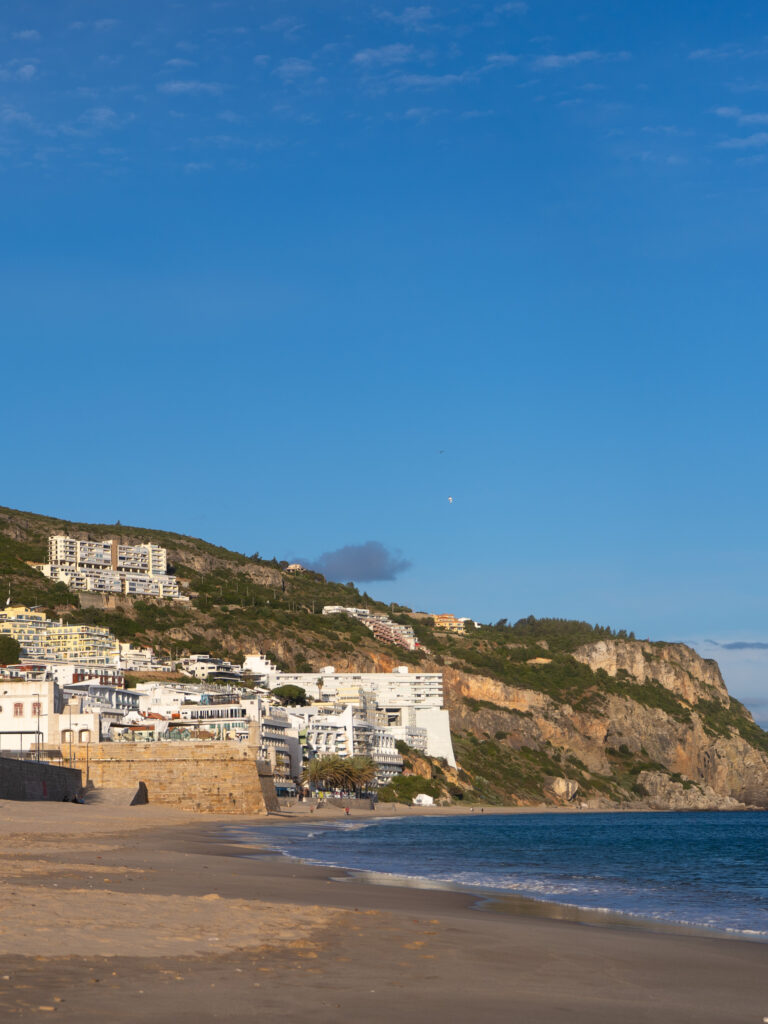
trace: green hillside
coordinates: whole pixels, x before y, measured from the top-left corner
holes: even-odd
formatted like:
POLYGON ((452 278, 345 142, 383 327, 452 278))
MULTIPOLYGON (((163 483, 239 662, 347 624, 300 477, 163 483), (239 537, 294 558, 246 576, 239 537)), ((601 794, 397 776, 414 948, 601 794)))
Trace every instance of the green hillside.
POLYGON ((161 654, 209 653, 238 659, 259 649, 285 670, 311 672, 331 664, 342 670, 377 671, 407 663, 415 669, 444 671, 446 704, 450 710, 461 771, 444 775, 445 767, 423 761, 418 771, 455 797, 462 794, 489 802, 558 802, 548 788, 552 777, 575 781, 582 796, 612 801, 643 800, 647 773, 705 805, 709 786, 724 798, 768 803, 768 734, 755 724, 746 708, 728 696, 716 666, 683 646, 635 640, 634 634, 580 621, 526 617, 511 625, 505 619, 457 634, 438 630, 430 617, 403 605, 381 605, 351 584, 332 583, 313 572, 289 573, 285 562, 237 553, 182 534, 114 524, 82 524, 0 507, 0 594, 10 589, 13 604, 37 605, 67 621, 107 626, 122 640, 151 645, 161 654), (47 537, 57 531, 87 539, 116 538, 125 543, 152 541, 163 546, 190 602, 76 594, 48 580, 26 563, 45 560, 47 537), (410 651, 377 640, 362 623, 345 615, 323 616, 322 607, 327 604, 369 607, 413 628, 426 650, 410 651), (610 673, 589 653, 611 647, 632 669, 615 664, 610 673), (717 768, 731 759, 740 763, 729 774, 717 768), (740 762, 757 758, 750 775, 740 762))

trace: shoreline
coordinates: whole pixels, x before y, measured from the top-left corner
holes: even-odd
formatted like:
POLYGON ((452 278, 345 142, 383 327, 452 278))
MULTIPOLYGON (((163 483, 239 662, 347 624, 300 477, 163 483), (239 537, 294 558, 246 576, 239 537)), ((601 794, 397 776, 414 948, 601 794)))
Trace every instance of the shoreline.
MULTIPOLYGON (((299 864, 328 872, 328 880, 338 882, 352 877, 365 885, 449 892, 467 896, 474 900, 470 910, 570 922, 583 925, 645 931, 653 933, 683 935, 707 939, 768 944, 768 934, 735 929, 723 929, 679 921, 668 921, 637 913, 609 908, 597 908, 486 886, 466 884, 419 875, 406 875, 378 870, 325 863, 268 844, 253 847, 248 840, 235 837, 234 842, 243 847, 241 855, 246 859, 267 854, 284 857, 299 864)), ((362 817, 370 824, 407 819, 425 814, 430 817, 475 817, 469 811, 459 812, 459 808, 413 808, 414 814, 399 814, 387 812, 357 812, 348 818, 340 808, 325 814, 295 813, 290 816, 272 814, 246 826, 221 826, 224 836, 241 828, 253 829, 336 824, 340 827, 362 817), (448 814, 440 814, 440 810, 451 810, 448 814)), ((536 808, 494 808, 489 814, 538 813, 536 808)), ((644 809, 640 813, 706 813, 701 811, 655 812, 644 809)), ((551 812, 568 813, 569 807, 547 809, 551 812)), ((623 808, 621 813, 633 813, 623 808)))
POLYGON ((0 967, 0 1018, 30 1020, 55 1013, 65 1021, 159 1024, 185 1014, 197 1022, 271 1020, 333 1024, 360 1019, 376 1024, 472 1019, 474 1024, 494 1024, 507 1018, 540 1024, 568 1019, 569 1024, 647 1024, 651 1022, 725 1024, 762 1019, 768 1010, 768 947, 762 943, 622 927, 601 921, 596 925, 514 913, 478 912, 478 894, 371 884, 351 874, 335 882, 327 870, 263 848, 227 841, 226 830, 276 824, 275 817, 197 816, 152 805, 130 808, 61 804, 14 804, 0 801, 0 967))

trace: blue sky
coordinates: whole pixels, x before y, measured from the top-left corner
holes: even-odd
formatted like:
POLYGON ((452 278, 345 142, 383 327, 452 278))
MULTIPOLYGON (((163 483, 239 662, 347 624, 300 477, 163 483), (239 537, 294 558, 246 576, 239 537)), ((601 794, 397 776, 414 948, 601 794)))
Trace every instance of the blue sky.
MULTIPOLYGON (((8 0, 0 20, 0 283, 5 454, 1 503, 60 516, 176 529, 250 552, 309 560, 373 540, 390 552, 397 578, 362 583, 376 597, 488 620, 534 614, 586 618, 659 638, 721 643, 766 641, 765 264, 768 149, 768 12, 762 3, 487 2, 412 4, 341 2, 185 3, 63 0, 54 5, 8 0)), ((765 652, 726 648, 730 684, 767 720, 765 652)))

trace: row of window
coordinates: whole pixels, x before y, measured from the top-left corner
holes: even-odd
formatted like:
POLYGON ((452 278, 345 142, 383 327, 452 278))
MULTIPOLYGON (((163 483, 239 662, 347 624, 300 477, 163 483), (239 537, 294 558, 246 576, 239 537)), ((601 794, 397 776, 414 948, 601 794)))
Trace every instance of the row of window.
MULTIPOLYGON (((13 716, 16 718, 24 717, 24 702, 15 702, 13 705, 13 716)), ((43 713, 41 703, 37 702, 33 702, 31 706, 31 716, 37 716, 43 713)), ((0 707, 0 712, 2 712, 2 707, 0 707)))

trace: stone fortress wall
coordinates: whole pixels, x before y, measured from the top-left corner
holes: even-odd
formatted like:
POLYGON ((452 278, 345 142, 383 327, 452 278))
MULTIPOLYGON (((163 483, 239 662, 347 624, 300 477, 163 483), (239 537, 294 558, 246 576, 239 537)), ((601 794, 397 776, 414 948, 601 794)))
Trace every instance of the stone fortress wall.
POLYGON ((222 814, 262 814, 279 809, 273 782, 271 766, 257 758, 254 748, 244 742, 168 741, 168 742, 72 744, 73 766, 81 770, 86 786, 89 782, 98 789, 137 789, 144 782, 149 803, 164 804, 191 811, 222 814))

